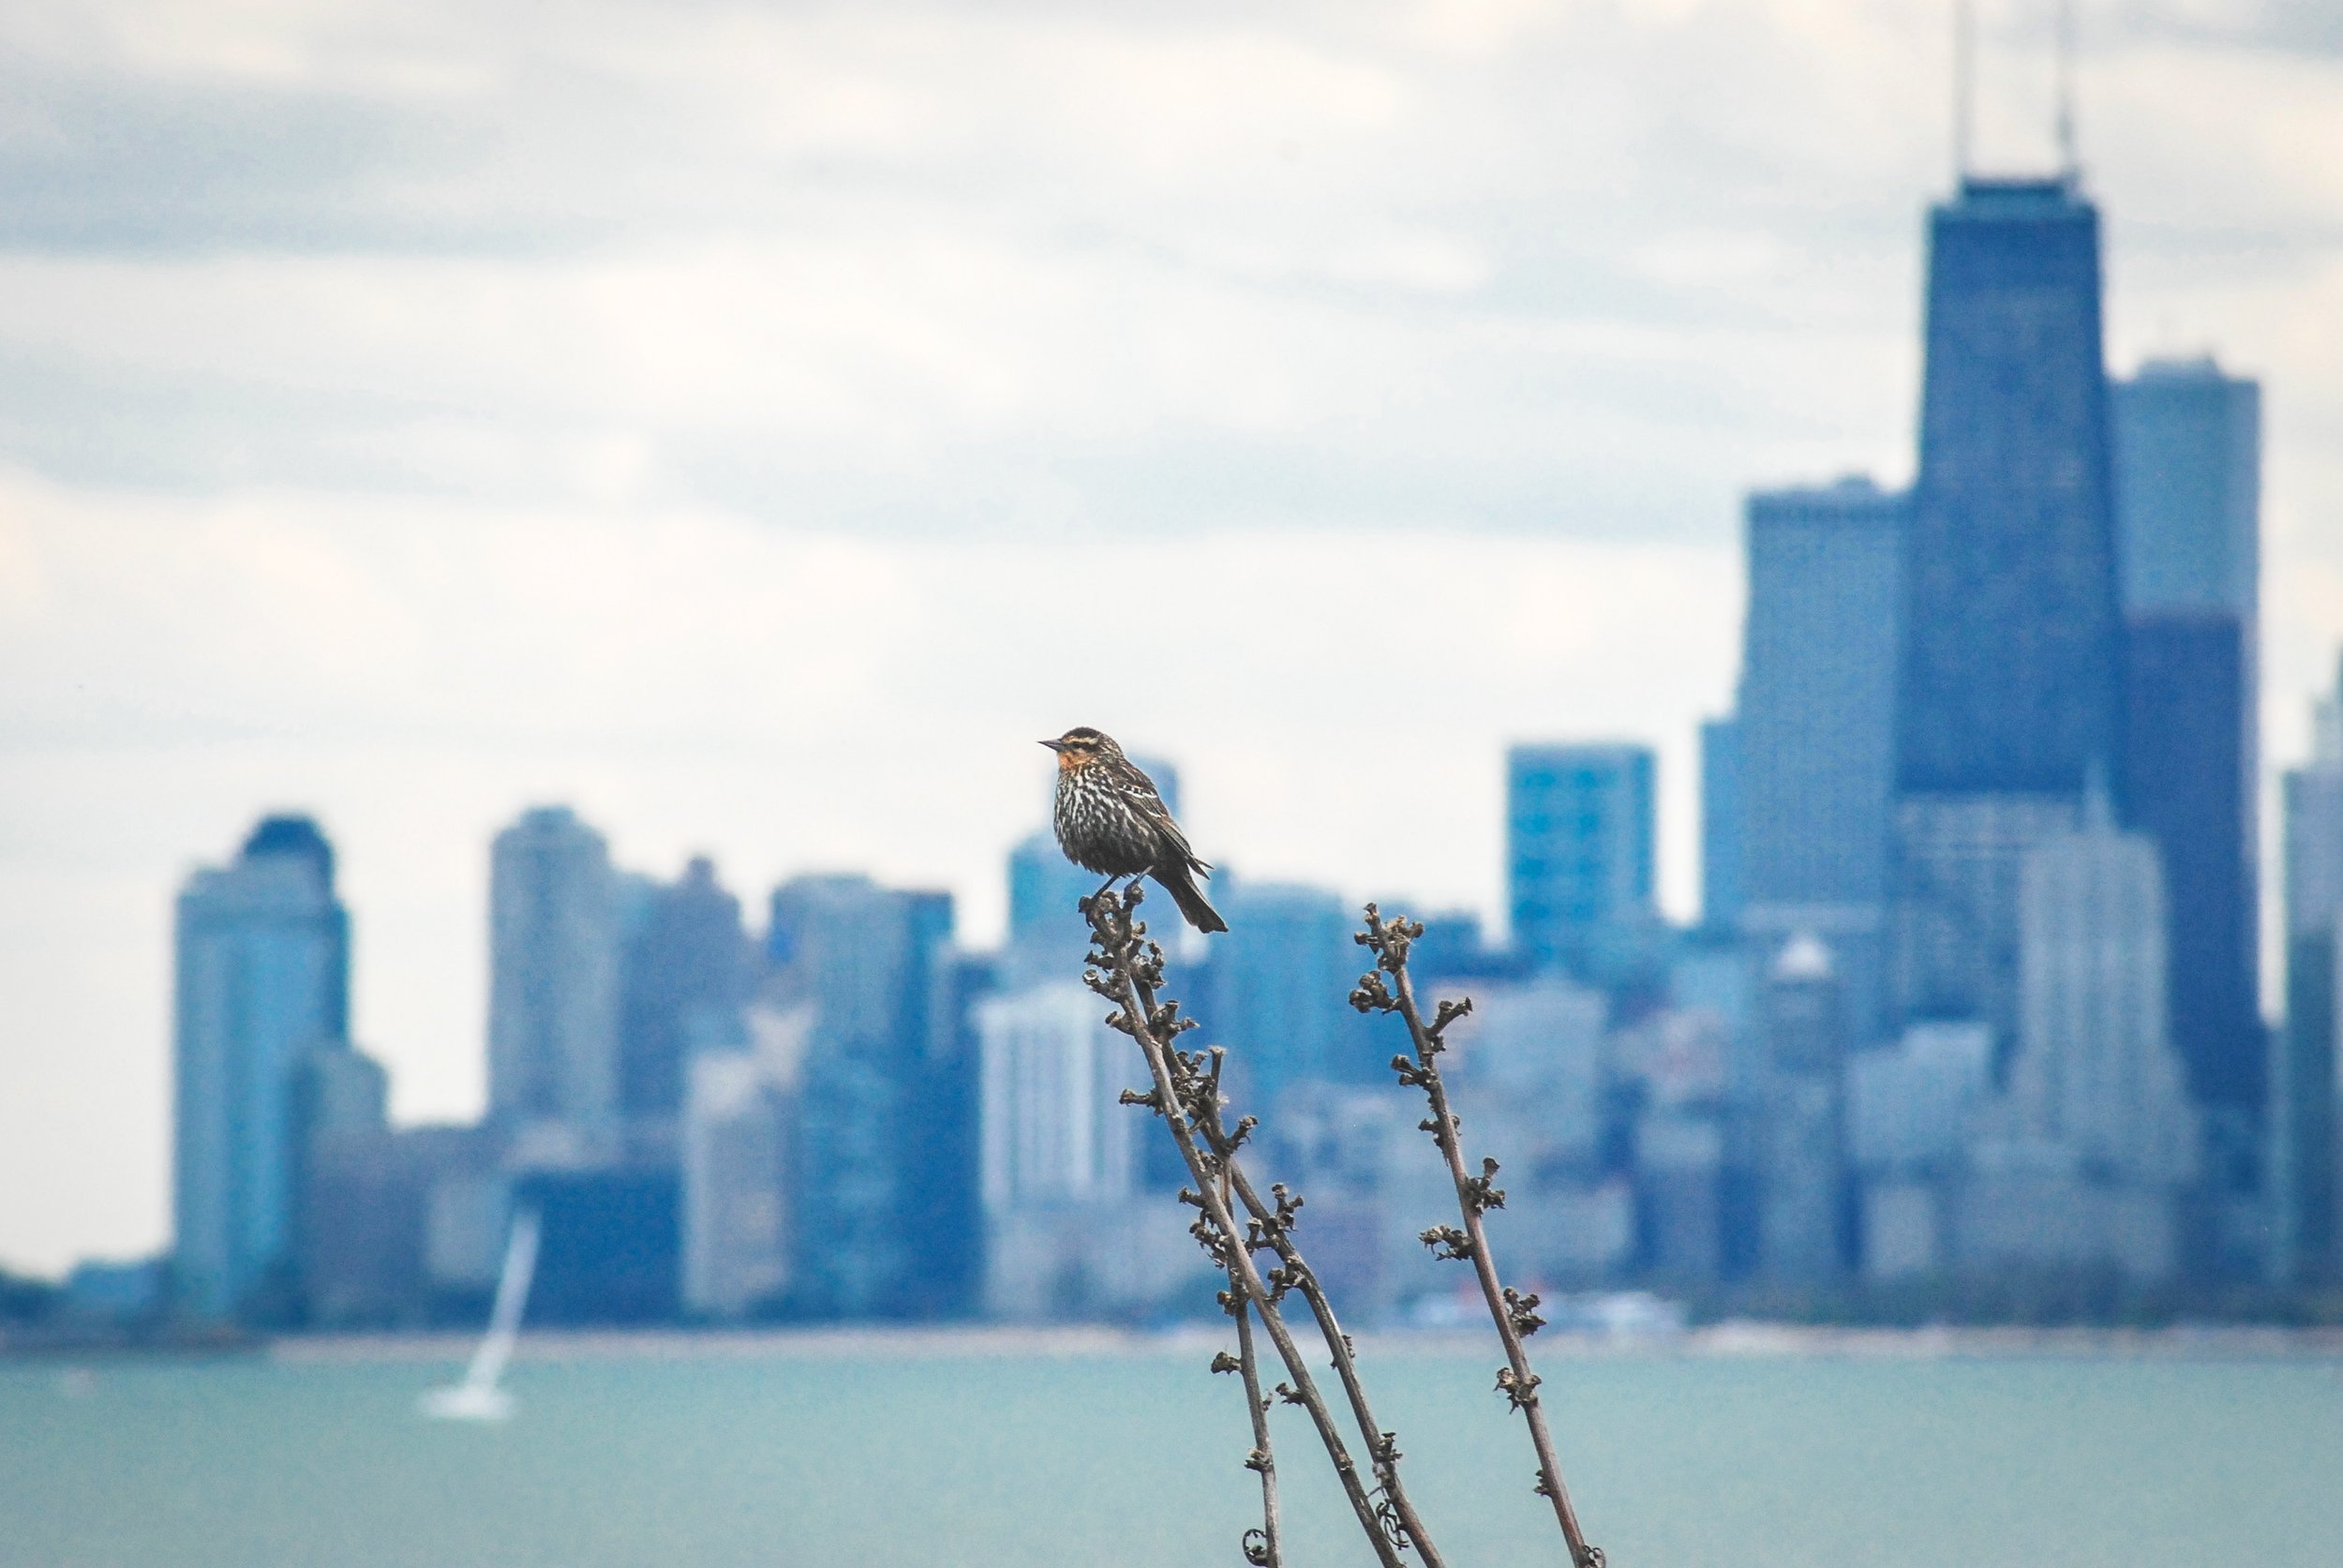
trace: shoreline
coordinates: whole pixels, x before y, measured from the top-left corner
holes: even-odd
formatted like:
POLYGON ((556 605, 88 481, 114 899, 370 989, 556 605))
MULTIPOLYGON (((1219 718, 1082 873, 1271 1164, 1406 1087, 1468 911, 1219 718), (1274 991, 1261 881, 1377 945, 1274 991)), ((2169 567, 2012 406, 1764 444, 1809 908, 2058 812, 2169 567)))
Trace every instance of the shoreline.
MULTIPOLYGON (((1724 1322, 1666 1335, 1542 1334, 1530 1346, 1534 1359, 2068 1359, 2208 1361, 2343 1361, 2343 1329, 2204 1324, 2154 1329, 1965 1327, 1889 1329, 1812 1326, 1751 1321, 1724 1322)), ((1226 1337, 1215 1323, 1196 1323, 1157 1330, 1128 1330, 1092 1325, 1034 1326, 998 1325, 606 1329, 524 1330, 514 1357, 522 1361, 641 1359, 652 1360, 1097 1357, 1208 1354, 1226 1337)), ((472 1332, 289 1335, 254 1346, 276 1363, 465 1362, 478 1339, 472 1332)), ((1386 1330, 1359 1333, 1360 1349, 1368 1355, 1458 1357, 1492 1353, 1493 1337, 1466 1331, 1386 1330)))
MULTIPOLYGON (((1530 1344, 1533 1360, 1986 1360, 2343 1361, 2343 1327, 2187 1323, 2157 1328, 1969 1326, 1858 1327, 1736 1320, 1685 1329, 1608 1333, 1549 1328, 1530 1344)), ((516 1361, 623 1360, 1115 1358, 1204 1355, 1224 1347, 1223 1326, 1207 1321, 1144 1329, 1086 1324, 795 1325, 526 1328, 513 1352, 516 1361)), ((328 1332, 179 1340, 0 1336, 0 1365, 113 1360, 261 1359, 279 1364, 465 1364, 480 1341, 478 1329, 328 1332)), ((1355 1335, 1363 1352, 1376 1356, 1470 1357, 1492 1354, 1496 1342, 1486 1330, 1444 1327, 1366 1330, 1355 1335)))

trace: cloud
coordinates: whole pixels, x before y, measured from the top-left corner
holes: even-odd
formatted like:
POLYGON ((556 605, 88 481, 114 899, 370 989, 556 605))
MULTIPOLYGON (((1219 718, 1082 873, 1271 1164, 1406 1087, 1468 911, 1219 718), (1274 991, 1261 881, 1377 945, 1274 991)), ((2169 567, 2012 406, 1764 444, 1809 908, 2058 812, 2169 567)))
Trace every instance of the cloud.
MULTIPOLYGON (((1761 3, 1190 7, 579 7, 556 30, 523 9, 456 6, 209 7, 121 2, 12 22, 0 190, 0 457, 77 483, 218 494, 245 485, 422 494, 508 505, 637 500, 894 535, 1363 525, 1721 541, 1748 480, 1907 462, 1918 289, 1918 202, 1941 178, 1943 29, 1898 6, 1761 3)), ((2112 13, 2091 22, 2084 128, 2129 276, 2152 280, 2152 310, 2250 271, 2277 297, 2343 246, 2333 221, 2343 133, 2335 60, 2271 49, 2260 10, 2112 13)), ((2019 12, 1991 16, 2001 113, 2023 116, 2037 46, 2019 12)), ((2231 346, 2275 378, 2299 366, 2283 335, 2231 346)))
POLYGON ((1207 528, 1268 520, 1718 538, 1740 465, 1792 466, 1768 371, 1800 356, 1819 324, 1840 340, 1892 341, 1912 312, 1883 231, 1855 267, 1783 240, 1785 215, 1847 234, 1850 210, 1790 176, 1824 168, 1881 196, 1905 192, 1925 132, 1856 142, 1781 112, 1780 93, 1822 80, 1885 108, 1871 73, 1828 67, 1909 39, 1873 22, 1817 30, 1747 6, 1646 16, 1612 6, 1073 11, 1054 7, 705 10, 601 5, 558 31, 497 8, 288 6, 202 23, 180 7, 112 7, 20 47, 18 119, 0 143, 0 245, 16 253, 0 336, 0 454, 61 478, 206 493, 246 485, 417 492, 512 503, 637 494, 858 530, 1207 528), (1709 253, 1758 259, 1720 275, 1709 253))

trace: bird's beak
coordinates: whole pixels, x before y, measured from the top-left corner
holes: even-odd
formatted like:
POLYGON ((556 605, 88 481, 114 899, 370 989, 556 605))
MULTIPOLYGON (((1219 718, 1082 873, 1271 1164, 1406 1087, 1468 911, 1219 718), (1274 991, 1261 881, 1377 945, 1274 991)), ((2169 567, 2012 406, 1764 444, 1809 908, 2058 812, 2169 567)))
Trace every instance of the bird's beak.
POLYGON ((1056 739, 1043 739, 1038 743, 1056 752, 1063 752, 1063 742, 1056 739))

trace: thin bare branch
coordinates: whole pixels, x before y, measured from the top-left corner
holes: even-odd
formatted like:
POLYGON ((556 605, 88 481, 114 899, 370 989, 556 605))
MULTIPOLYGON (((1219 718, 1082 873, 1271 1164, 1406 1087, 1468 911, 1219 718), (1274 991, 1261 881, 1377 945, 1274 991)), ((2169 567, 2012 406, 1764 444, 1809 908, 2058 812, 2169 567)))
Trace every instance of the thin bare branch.
MULTIPOLYGON (((1234 1369, 1240 1372, 1254 1443, 1246 1462, 1259 1476, 1262 1498, 1262 1526, 1246 1532, 1243 1542, 1245 1559, 1251 1568, 1282 1568, 1280 1509, 1273 1443, 1266 1418, 1268 1402, 1261 1392, 1253 1327, 1253 1305, 1242 1293, 1241 1283, 1233 1270, 1229 1272, 1239 1346, 1234 1369)), ((1229 1187, 1224 1174, 1221 1195, 1223 1207, 1229 1207, 1229 1187)), ((1231 1369, 1221 1365, 1225 1353, 1215 1361, 1215 1371, 1231 1369)))
MULTIPOLYGON (((1355 1347, 1341 1326, 1317 1276, 1305 1260, 1292 1237, 1294 1218, 1303 1201, 1280 1185, 1272 1187, 1273 1203, 1265 1203, 1234 1157, 1234 1147, 1228 1147, 1222 1157, 1257 1232, 1279 1258, 1278 1278, 1301 1292, 1318 1323, 1373 1463, 1379 1488, 1404 1539, 1420 1551, 1426 1568, 1444 1568, 1444 1561, 1425 1531, 1401 1481, 1396 1433, 1378 1426, 1357 1367, 1355 1347)), ((1216 1100, 1207 1100, 1200 1109, 1209 1142, 1217 1153, 1227 1144, 1216 1100)))
POLYGON ((1165 1118, 1196 1186, 1182 1196, 1203 1210, 1208 1231, 1217 1232, 1223 1257, 1216 1258, 1235 1280, 1241 1306, 1257 1312, 1291 1381, 1278 1385, 1278 1395, 1306 1408, 1359 1523, 1384 1568, 1401 1568, 1401 1544, 1364 1483, 1306 1361, 1286 1325, 1277 1303, 1292 1280, 1271 1286, 1252 1260, 1246 1233, 1235 1222, 1221 1182, 1224 1169, 1234 1183, 1233 1153, 1251 1129, 1245 1121, 1224 1138, 1200 1142, 1199 1102, 1210 1098, 1216 1126, 1217 1061, 1207 1077, 1203 1058, 1174 1052, 1170 1043, 1188 1022, 1177 1018, 1177 1003, 1157 1003, 1164 956, 1131 915, 1144 896, 1136 884, 1122 894, 1104 890, 1080 905, 1092 929, 1095 947, 1085 982, 1120 1008, 1107 1022, 1139 1044, 1153 1078, 1154 1109, 1165 1118))
POLYGON ((1541 1383, 1525 1352, 1524 1337, 1544 1323, 1534 1311, 1539 1299, 1502 1286, 1483 1217, 1486 1210, 1502 1206, 1505 1194, 1494 1185, 1499 1164, 1485 1157, 1479 1174, 1469 1172, 1461 1147, 1459 1120, 1452 1112, 1438 1062, 1449 1025, 1470 1011, 1470 1001, 1440 1001, 1428 1025, 1419 1011, 1407 964, 1409 948, 1424 928, 1402 918, 1385 919, 1373 903, 1366 905, 1366 931, 1355 939, 1374 951, 1378 968, 1364 977, 1351 1000, 1360 1011, 1395 1012, 1408 1029, 1414 1055, 1395 1057, 1393 1067, 1403 1083, 1424 1089, 1431 1113, 1423 1124, 1444 1157, 1456 1196, 1462 1226, 1436 1225, 1422 1234, 1439 1257, 1471 1262, 1508 1362, 1497 1374, 1497 1390, 1526 1416, 1538 1463, 1537 1492, 1549 1500, 1574 1568, 1604 1568, 1604 1552, 1587 1542, 1562 1479, 1538 1389, 1541 1383))
MULTIPOLYGON (((1208 1149, 1230 1177, 1251 1219, 1247 1250, 1275 1250, 1279 1263, 1266 1277, 1278 1292, 1299 1288, 1313 1313, 1373 1465, 1380 1499, 1376 1510, 1392 1532, 1421 1554, 1425 1568, 1446 1568, 1400 1478, 1397 1434, 1378 1426, 1358 1370, 1355 1346, 1342 1328, 1314 1270, 1309 1267, 1293 1238, 1294 1222, 1304 1200, 1280 1185, 1272 1187, 1273 1202, 1264 1202, 1241 1165, 1237 1152, 1256 1124, 1256 1118, 1243 1117, 1232 1130, 1224 1125, 1219 1083, 1226 1053, 1216 1046, 1199 1058, 1175 1051, 1169 1057, 1179 1088, 1208 1149)), ((1144 974, 1136 979, 1149 1015, 1173 1019, 1177 1004, 1157 1004, 1144 974)))

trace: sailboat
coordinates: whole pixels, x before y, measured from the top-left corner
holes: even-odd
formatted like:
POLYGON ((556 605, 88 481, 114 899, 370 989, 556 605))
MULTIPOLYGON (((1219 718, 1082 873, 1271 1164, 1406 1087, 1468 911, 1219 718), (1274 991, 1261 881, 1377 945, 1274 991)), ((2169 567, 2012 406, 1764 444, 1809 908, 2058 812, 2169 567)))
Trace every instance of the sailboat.
POLYGON ((514 1410, 512 1396, 500 1383, 515 1345, 533 1275, 539 1241, 539 1217, 535 1209, 524 1208, 515 1214, 487 1330, 459 1382, 427 1391, 420 1401, 424 1414, 439 1419, 492 1422, 507 1419, 514 1410))

